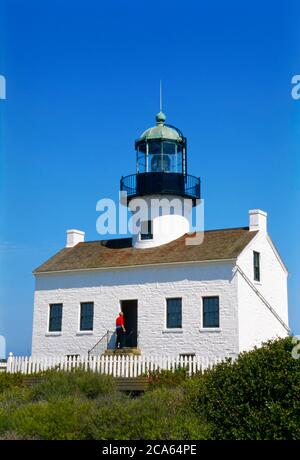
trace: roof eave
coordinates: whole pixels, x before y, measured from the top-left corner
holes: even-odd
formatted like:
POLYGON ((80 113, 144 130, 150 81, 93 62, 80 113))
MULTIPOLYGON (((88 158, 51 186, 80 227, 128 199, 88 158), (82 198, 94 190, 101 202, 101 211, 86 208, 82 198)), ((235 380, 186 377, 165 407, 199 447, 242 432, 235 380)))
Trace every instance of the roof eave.
POLYGON ((232 262, 237 260, 238 255, 237 257, 222 259, 209 259, 205 260, 185 261, 169 262, 144 264, 140 264, 119 266, 96 267, 90 268, 82 268, 72 269, 58 270, 38 271, 34 270, 32 273, 34 276, 39 275, 48 274, 63 273, 82 272, 91 271, 118 270, 136 268, 159 266, 180 265, 196 264, 209 263, 219 263, 232 262))

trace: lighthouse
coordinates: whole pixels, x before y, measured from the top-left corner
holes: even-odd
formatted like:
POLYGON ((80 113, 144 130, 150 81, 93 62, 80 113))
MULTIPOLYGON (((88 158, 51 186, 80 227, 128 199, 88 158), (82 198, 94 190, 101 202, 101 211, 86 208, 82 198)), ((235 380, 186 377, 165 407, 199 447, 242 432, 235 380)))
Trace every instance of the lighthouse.
POLYGON ((190 216, 192 209, 200 198, 200 178, 189 175, 187 171, 187 139, 179 129, 166 123, 166 116, 161 110, 156 116, 156 125, 144 131, 135 142, 136 160, 136 173, 121 178, 120 189, 125 195, 122 200, 129 208, 136 224, 136 229, 133 233, 132 246, 138 249, 144 249, 159 246, 170 242, 189 232, 190 228, 190 216))
POLYGON ((126 353, 141 354, 151 361, 153 356, 163 357, 167 352, 171 357, 211 360, 221 356, 235 356, 274 337, 284 337, 290 332, 288 324, 287 270, 267 231, 267 213, 259 209, 250 209, 248 225, 240 227, 212 229, 195 233, 193 244, 189 243, 185 234, 191 230, 189 214, 200 209, 200 179, 189 175, 187 167, 187 140, 179 129, 166 123, 166 117, 161 109, 156 116, 156 124, 142 133, 135 142, 136 160, 136 173, 121 178, 120 188, 122 193, 121 202, 127 206, 135 225, 132 238, 125 237, 86 241, 84 231, 72 229, 67 231, 66 246, 34 270, 35 282, 32 352, 34 356, 56 357, 63 355, 77 359, 81 356, 97 357, 113 351, 115 318, 121 310, 124 314, 126 334, 125 343, 126 353))

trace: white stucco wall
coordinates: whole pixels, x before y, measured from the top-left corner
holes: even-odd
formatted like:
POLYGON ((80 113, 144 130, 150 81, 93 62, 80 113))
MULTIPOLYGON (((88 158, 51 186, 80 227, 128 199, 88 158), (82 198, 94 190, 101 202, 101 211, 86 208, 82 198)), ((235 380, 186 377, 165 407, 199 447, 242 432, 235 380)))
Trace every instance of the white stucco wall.
POLYGON ((138 345, 143 354, 174 354, 195 352, 199 356, 222 356, 229 353, 236 354, 238 349, 237 282, 237 277, 232 278, 233 262, 204 263, 132 268, 113 270, 100 270, 53 274, 41 274, 36 277, 32 351, 33 355, 50 355, 85 354, 107 330, 113 329, 121 300, 138 299, 138 345), (220 330, 202 330, 202 296, 220 295, 220 330), (167 297, 182 297, 182 331, 166 331, 166 301, 167 297), (92 334, 78 334, 80 302, 94 301, 94 330, 92 334), (63 303, 62 333, 58 335, 47 335, 49 303, 63 303))
MULTIPOLYGON (((240 255, 237 260, 237 263, 242 269, 251 281, 275 310, 286 324, 288 324, 287 272, 280 262, 280 261, 268 239, 267 234, 262 231, 254 238, 250 244, 240 255), (254 281, 253 264, 253 251, 260 252, 260 273, 261 277, 260 282, 254 281)), ((281 324, 274 316, 267 307, 246 282, 239 273, 237 273, 238 285, 239 321, 239 347, 240 351, 252 349, 255 345, 259 346, 263 342, 273 338, 286 336, 287 332, 281 324)))

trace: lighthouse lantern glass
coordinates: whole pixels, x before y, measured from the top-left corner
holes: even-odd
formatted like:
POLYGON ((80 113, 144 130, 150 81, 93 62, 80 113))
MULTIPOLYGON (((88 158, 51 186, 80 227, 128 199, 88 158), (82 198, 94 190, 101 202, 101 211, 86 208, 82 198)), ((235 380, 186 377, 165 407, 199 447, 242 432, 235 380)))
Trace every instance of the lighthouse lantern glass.
POLYGON ((139 142, 137 146, 137 173, 154 172, 163 172, 183 173, 183 163, 182 158, 183 152, 182 145, 177 142, 157 140, 149 140, 144 142, 139 142))

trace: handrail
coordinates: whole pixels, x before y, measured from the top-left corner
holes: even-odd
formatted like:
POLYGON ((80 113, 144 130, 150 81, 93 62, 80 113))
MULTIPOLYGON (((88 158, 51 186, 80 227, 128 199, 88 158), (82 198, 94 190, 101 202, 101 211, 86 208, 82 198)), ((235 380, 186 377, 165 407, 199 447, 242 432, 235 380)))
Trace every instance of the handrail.
POLYGON ((179 196, 183 196, 191 198, 195 200, 200 198, 200 178, 191 175, 164 171, 166 172, 159 171, 161 172, 146 172, 128 175, 129 176, 122 176, 120 182, 120 190, 126 192, 129 199, 138 196, 149 195, 157 193, 164 194, 174 194, 179 196))
POLYGON ((103 340, 104 339, 108 337, 109 333, 114 333, 114 331, 107 330, 106 332, 97 342, 88 352, 88 357, 92 351, 100 344, 103 340))
MULTIPOLYGON (((88 356, 95 350, 97 346, 103 342, 105 338, 107 340, 106 347, 108 350, 108 340, 109 334, 114 334, 114 331, 108 330, 107 331, 96 343, 88 352, 88 356)), ((125 337, 126 335, 126 339, 127 339, 133 334, 133 330, 126 332, 125 337)))

